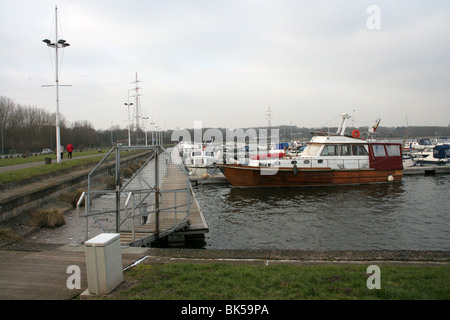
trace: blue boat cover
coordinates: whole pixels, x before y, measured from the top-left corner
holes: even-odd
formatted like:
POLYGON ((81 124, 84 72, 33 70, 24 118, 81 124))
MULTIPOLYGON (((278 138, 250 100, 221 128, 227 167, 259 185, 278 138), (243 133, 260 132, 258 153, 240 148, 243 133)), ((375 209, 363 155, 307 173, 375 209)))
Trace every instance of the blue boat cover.
POLYGON ((450 158, 450 145, 444 144, 446 145, 439 145, 434 147, 433 152, 433 157, 437 159, 441 159, 450 158))

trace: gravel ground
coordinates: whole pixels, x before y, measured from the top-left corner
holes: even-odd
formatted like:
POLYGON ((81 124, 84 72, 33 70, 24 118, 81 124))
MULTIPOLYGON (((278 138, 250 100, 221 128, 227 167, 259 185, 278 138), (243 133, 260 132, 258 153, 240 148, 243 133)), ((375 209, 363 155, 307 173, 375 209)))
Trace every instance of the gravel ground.
MULTIPOLYGON (((38 209, 57 209, 64 213, 65 221, 65 225, 54 228, 45 228, 39 229, 34 226, 32 220, 32 212, 25 213, 18 217, 1 224, 0 227, 9 229, 28 243, 56 244, 61 245, 81 245, 85 241, 86 231, 86 224, 85 219, 77 217, 76 209, 66 202, 61 201, 57 201, 46 205, 38 209)), ((102 229, 95 225, 92 219, 90 219, 88 227, 88 238, 91 238, 103 232, 102 229)))

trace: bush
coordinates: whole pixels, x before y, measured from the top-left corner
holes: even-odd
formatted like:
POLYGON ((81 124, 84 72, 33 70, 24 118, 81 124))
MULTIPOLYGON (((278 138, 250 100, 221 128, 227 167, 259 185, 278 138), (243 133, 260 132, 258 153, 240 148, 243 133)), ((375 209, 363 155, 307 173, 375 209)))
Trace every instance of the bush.
POLYGON ((11 230, 5 228, 1 228, 0 231, 0 241, 17 241, 21 240, 21 238, 13 233, 11 230))
POLYGON ((35 225, 41 228, 53 228, 61 226, 65 224, 65 220, 64 216, 60 211, 56 209, 51 209, 53 210, 42 210, 35 214, 33 218, 34 222, 35 225))
POLYGON ((126 168, 123 173, 125 178, 130 178, 133 174, 133 170, 129 168, 126 168))

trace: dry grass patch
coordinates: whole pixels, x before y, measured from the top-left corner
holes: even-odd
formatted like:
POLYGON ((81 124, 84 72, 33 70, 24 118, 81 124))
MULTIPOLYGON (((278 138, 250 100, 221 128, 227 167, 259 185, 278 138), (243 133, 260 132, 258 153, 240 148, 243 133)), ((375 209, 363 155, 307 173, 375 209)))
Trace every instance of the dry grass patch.
POLYGON ((65 219, 63 213, 60 212, 60 210, 54 209, 50 209, 48 210, 42 210, 36 213, 33 218, 33 222, 37 227, 44 228, 53 228, 61 226, 65 224, 65 219))
POLYGON ((13 233, 10 229, 4 228, 0 228, 0 241, 18 241, 22 240, 21 237, 20 237, 13 233))

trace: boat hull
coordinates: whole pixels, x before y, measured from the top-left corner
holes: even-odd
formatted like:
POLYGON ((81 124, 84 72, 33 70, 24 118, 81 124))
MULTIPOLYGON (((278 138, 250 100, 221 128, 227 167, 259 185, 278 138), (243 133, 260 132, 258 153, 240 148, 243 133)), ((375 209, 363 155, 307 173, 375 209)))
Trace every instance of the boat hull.
POLYGON ((269 169, 261 167, 255 167, 240 165, 225 164, 220 166, 220 169, 232 186, 241 187, 283 187, 316 186, 345 185, 359 184, 382 183, 392 181, 400 181, 402 178, 402 170, 385 170, 363 169, 344 169, 340 170, 327 168, 317 168, 299 169, 295 170, 292 168, 275 168, 269 169))

